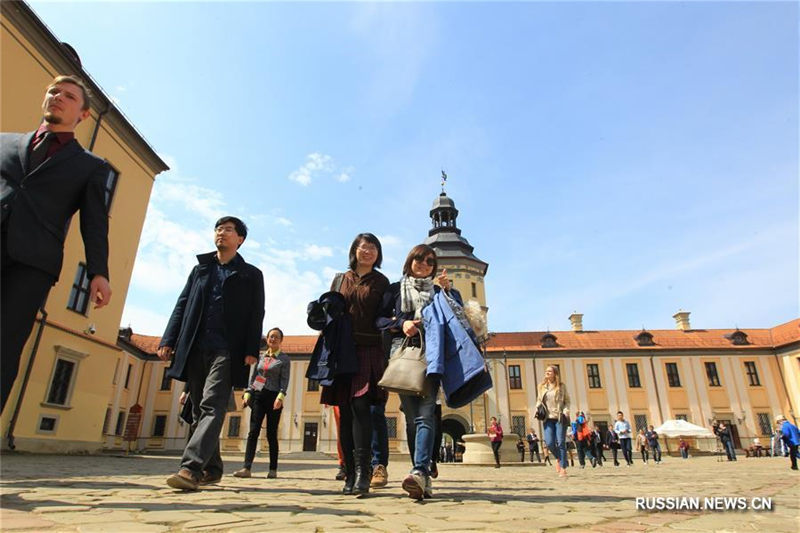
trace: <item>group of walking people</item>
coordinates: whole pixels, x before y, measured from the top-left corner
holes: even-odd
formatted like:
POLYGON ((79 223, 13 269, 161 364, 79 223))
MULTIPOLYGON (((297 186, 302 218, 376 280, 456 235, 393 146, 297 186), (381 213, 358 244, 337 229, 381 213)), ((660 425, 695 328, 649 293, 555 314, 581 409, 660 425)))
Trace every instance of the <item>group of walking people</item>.
MULTIPOLYGON (((361 495, 386 484, 386 464, 373 465, 373 451, 381 444, 373 441, 389 438, 373 431, 376 419, 382 417, 388 394, 379 384, 387 367, 388 357, 409 346, 424 348, 423 311, 441 291, 463 306, 459 292, 453 288, 445 270, 439 272, 436 252, 429 246, 422 243, 413 247, 404 261, 401 280, 392 283, 379 271, 383 258, 381 243, 372 233, 360 233, 352 242, 349 253, 349 269, 335 277, 331 285, 331 293, 336 293, 343 298, 346 319, 335 337, 321 336, 309 369, 312 373, 318 370, 317 355, 329 348, 331 352, 324 356, 338 358, 334 365, 328 364, 326 368, 338 368, 352 363, 352 372, 336 372, 322 382, 321 403, 337 408, 340 416, 338 437, 340 446, 344 481, 343 494, 361 495), (339 344, 350 329, 356 356, 350 361, 345 360, 348 352, 339 344)), ((436 457, 441 437, 441 405, 437 404, 442 374, 430 371, 430 362, 422 393, 399 393, 401 408, 405 415, 407 440, 412 464, 409 474, 402 480, 402 487, 410 497, 420 500, 432 496, 432 479, 437 476, 436 457)), ((329 301, 339 296, 326 294, 319 301, 329 301)))
MULTIPOLYGON (((221 480, 222 464, 219 452, 219 437, 232 387, 246 388, 242 403, 252 410, 244 463, 234 476, 250 478, 262 423, 266 419, 270 458, 267 478, 277 477, 278 463, 277 430, 290 377, 290 361, 280 349, 284 333, 276 327, 267 331, 265 352, 260 353, 261 325, 264 314, 263 276, 257 268, 246 263, 237 251, 247 236, 247 226, 236 217, 222 217, 214 226, 214 241, 218 251, 198 256, 199 263, 192 271, 174 309, 157 353, 164 360, 173 360, 167 376, 187 382, 186 390, 192 402, 192 426, 179 471, 167 479, 169 486, 187 491, 221 480)), ((388 356, 406 346, 420 346, 424 337, 422 313, 440 291, 462 306, 461 294, 452 287, 445 270, 439 273, 436 252, 424 243, 413 247, 404 261, 401 280, 391 283, 379 270, 384 257, 379 239, 371 233, 360 233, 349 248, 347 271, 336 275, 328 292, 322 296, 327 323, 336 322, 334 336, 324 326, 313 357, 334 357, 338 360, 325 363, 332 373, 322 381, 321 403, 334 407, 339 414, 338 437, 342 460, 343 494, 367 494, 376 476, 385 482, 388 457, 388 434, 373 431, 381 421, 388 394, 379 384, 387 365, 388 356), (385 448, 383 464, 373 465, 373 450, 385 448), (343 320, 328 320, 338 302, 343 320)), ((441 405, 437 405, 441 374, 430 371, 425 377, 425 394, 399 394, 405 416, 412 467, 401 486, 414 499, 431 497, 437 447, 436 412, 441 416, 441 405)), ((312 302, 309 306, 309 325, 312 321, 312 302)))

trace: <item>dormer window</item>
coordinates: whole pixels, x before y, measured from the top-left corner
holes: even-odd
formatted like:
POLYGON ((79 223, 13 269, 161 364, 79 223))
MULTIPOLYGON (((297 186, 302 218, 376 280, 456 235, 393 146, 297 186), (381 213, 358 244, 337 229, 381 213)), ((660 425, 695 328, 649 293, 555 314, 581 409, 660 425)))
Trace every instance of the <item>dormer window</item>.
POLYGON ((541 348, 554 348, 558 347, 557 340, 556 336, 548 332, 542 336, 541 341, 541 348))
POLYGON ((730 340, 733 345, 746 345, 750 344, 747 337, 746 333, 738 329, 730 334, 725 336, 730 340))
POLYGON ((634 338, 639 346, 654 346, 655 344, 653 341, 653 335, 645 330, 644 329, 634 338))

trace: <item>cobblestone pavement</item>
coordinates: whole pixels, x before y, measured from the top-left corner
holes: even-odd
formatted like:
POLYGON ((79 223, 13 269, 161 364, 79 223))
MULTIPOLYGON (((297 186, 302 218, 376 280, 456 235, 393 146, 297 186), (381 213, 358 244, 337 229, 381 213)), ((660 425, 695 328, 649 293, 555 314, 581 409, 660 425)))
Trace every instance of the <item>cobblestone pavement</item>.
MULTIPOLYGON (((342 483, 333 480, 336 464, 325 456, 283 455, 278 479, 267 479, 263 457, 258 459, 253 479, 238 479, 227 474, 219 484, 194 493, 179 492, 165 486, 166 477, 177 470, 178 458, 159 456, 43 456, 8 454, 2 456, 0 530, 5 531, 91 532, 95 531, 126 532, 220 531, 250 532, 277 531, 301 532, 358 531, 410 532, 441 531, 577 532, 582 531, 622 532, 759 531, 797 533, 800 529, 800 474, 789 470, 788 458, 740 459, 737 463, 717 462, 714 457, 668 458, 660 465, 636 463, 634 467, 571 468, 568 480, 559 479, 551 467, 523 467, 509 463, 498 469, 483 466, 441 465, 433 499, 418 503, 404 496, 400 483, 408 467, 401 458, 389 465, 390 485, 360 498, 338 494, 342 483), (707 497, 742 497, 749 508, 754 497, 771 498, 773 511, 726 511, 700 510, 647 512, 636 509, 636 497, 699 497, 701 507, 707 497)), ((240 466, 241 457, 225 457, 229 472, 240 466)))

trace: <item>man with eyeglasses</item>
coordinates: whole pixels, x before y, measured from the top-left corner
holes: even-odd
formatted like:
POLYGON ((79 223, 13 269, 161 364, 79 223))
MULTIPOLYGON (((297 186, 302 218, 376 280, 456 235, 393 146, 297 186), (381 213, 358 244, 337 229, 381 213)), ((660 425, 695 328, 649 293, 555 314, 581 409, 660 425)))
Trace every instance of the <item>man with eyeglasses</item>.
POLYGON ((240 219, 226 215, 215 223, 214 240, 217 251, 198 255, 199 264, 194 267, 176 304, 157 352, 162 361, 173 359, 168 375, 174 379, 187 382, 189 394, 193 404, 193 433, 186 445, 178 472, 167 479, 168 486, 182 490, 197 490, 198 486, 217 483, 222 478, 223 468, 219 447, 219 438, 232 388, 245 388, 248 384, 249 367, 258 361, 264 314, 264 292, 263 275, 259 269, 247 263, 237 251, 247 236, 247 227, 240 219))

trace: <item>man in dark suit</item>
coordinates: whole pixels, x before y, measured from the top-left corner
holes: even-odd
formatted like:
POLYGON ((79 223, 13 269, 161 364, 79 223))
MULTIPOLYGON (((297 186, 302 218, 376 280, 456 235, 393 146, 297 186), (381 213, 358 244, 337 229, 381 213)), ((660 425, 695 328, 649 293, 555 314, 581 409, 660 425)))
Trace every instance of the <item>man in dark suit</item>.
POLYGON ((168 486, 184 490, 196 490, 201 485, 216 483, 221 479, 223 468, 219 447, 219 436, 233 387, 244 388, 248 385, 249 366, 258 360, 264 314, 264 285, 261 271, 243 260, 237 251, 246 238, 248 228, 236 217, 222 217, 215 225, 214 237, 217 251, 200 255, 174 308, 157 352, 162 360, 174 359, 167 375, 175 379, 188 382, 189 395, 193 403, 193 433, 185 448, 179 471, 167 479, 168 486))
POLYGON ((90 116, 89 93, 81 80, 73 76, 57 76, 47 89, 42 106, 44 119, 38 131, 26 134, 0 133, 0 161, 2 276, 0 320, 2 365, 0 371, 2 409, 5 405, 18 372, 21 351, 33 327, 37 311, 44 302, 50 289, 58 279, 62 268, 64 243, 71 218, 80 209, 80 224, 90 281, 89 296, 96 309, 107 305, 111 297, 108 269, 108 217, 105 199, 105 185, 110 169, 104 161, 82 148, 74 137, 75 126, 90 116))

